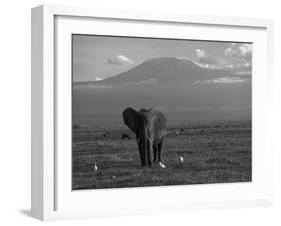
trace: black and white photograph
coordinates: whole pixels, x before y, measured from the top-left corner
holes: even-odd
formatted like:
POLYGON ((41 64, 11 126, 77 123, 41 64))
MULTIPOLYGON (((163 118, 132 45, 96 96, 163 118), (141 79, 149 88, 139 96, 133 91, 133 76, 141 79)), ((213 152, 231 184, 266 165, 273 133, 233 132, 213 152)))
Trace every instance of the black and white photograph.
POLYGON ((214 183, 252 182, 252 43, 244 42, 177 39, 138 37, 105 36, 97 35, 72 34, 72 190, 119 188, 179 185, 209 184, 214 183))

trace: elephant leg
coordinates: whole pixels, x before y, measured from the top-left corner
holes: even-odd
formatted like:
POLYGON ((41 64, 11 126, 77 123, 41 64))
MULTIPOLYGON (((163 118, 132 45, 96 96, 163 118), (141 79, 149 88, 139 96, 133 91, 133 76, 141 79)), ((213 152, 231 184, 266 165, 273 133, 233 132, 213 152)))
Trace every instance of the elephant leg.
POLYGON ((143 149, 140 141, 138 139, 138 141, 137 144, 138 142, 138 147, 140 156, 141 164, 143 167, 145 164, 143 154, 143 149))
POLYGON ((147 149, 148 143, 146 137, 141 144, 142 150, 142 154, 144 166, 148 166, 147 150, 148 148, 147 149))
POLYGON ((156 146, 158 146, 158 162, 162 162, 162 152, 163 138, 160 143, 156 146))
POLYGON ((153 162, 156 163, 157 161, 157 153, 158 149, 157 151, 157 145, 153 145, 153 162))
POLYGON ((152 144, 148 139, 147 141, 147 149, 146 154, 148 166, 151 166, 152 164, 151 158, 151 154, 153 147, 152 149, 152 144))

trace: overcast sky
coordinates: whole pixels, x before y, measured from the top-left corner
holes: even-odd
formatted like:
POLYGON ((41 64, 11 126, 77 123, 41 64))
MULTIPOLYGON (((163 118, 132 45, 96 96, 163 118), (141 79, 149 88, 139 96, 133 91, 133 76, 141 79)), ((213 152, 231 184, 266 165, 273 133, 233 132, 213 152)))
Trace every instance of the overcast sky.
POLYGON ((73 35, 73 81, 84 81, 100 79, 115 75, 128 70, 149 59, 160 57, 170 57, 187 58, 205 67, 225 69, 236 72, 241 75, 246 74, 251 72, 252 45, 245 43, 212 42, 208 41, 178 40, 153 39, 145 38, 134 38, 114 37, 102 36, 80 35, 73 35))

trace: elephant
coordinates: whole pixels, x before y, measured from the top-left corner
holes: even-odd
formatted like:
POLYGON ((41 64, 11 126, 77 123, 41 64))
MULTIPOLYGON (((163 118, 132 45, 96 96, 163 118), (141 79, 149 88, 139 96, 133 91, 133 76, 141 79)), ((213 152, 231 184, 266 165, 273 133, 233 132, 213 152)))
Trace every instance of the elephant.
POLYGON ((153 162, 155 163, 157 162, 162 163, 162 148, 163 144, 166 134, 167 124, 167 120, 164 114, 158 110, 154 108, 146 109, 142 109, 139 111, 129 107, 122 112, 124 124, 128 126, 131 131, 135 133, 137 141, 140 157, 142 167, 143 166, 149 167, 152 165, 151 156, 152 148, 153 150, 153 162))

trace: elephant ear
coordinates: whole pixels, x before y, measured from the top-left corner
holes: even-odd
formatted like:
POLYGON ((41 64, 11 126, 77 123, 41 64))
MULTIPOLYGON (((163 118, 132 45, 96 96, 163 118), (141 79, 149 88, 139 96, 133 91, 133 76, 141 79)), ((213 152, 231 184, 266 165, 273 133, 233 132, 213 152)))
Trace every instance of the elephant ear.
POLYGON ((123 116, 123 120, 126 125, 136 134, 137 132, 137 124, 138 112, 135 110, 131 108, 128 108, 124 110, 122 114, 123 116))

